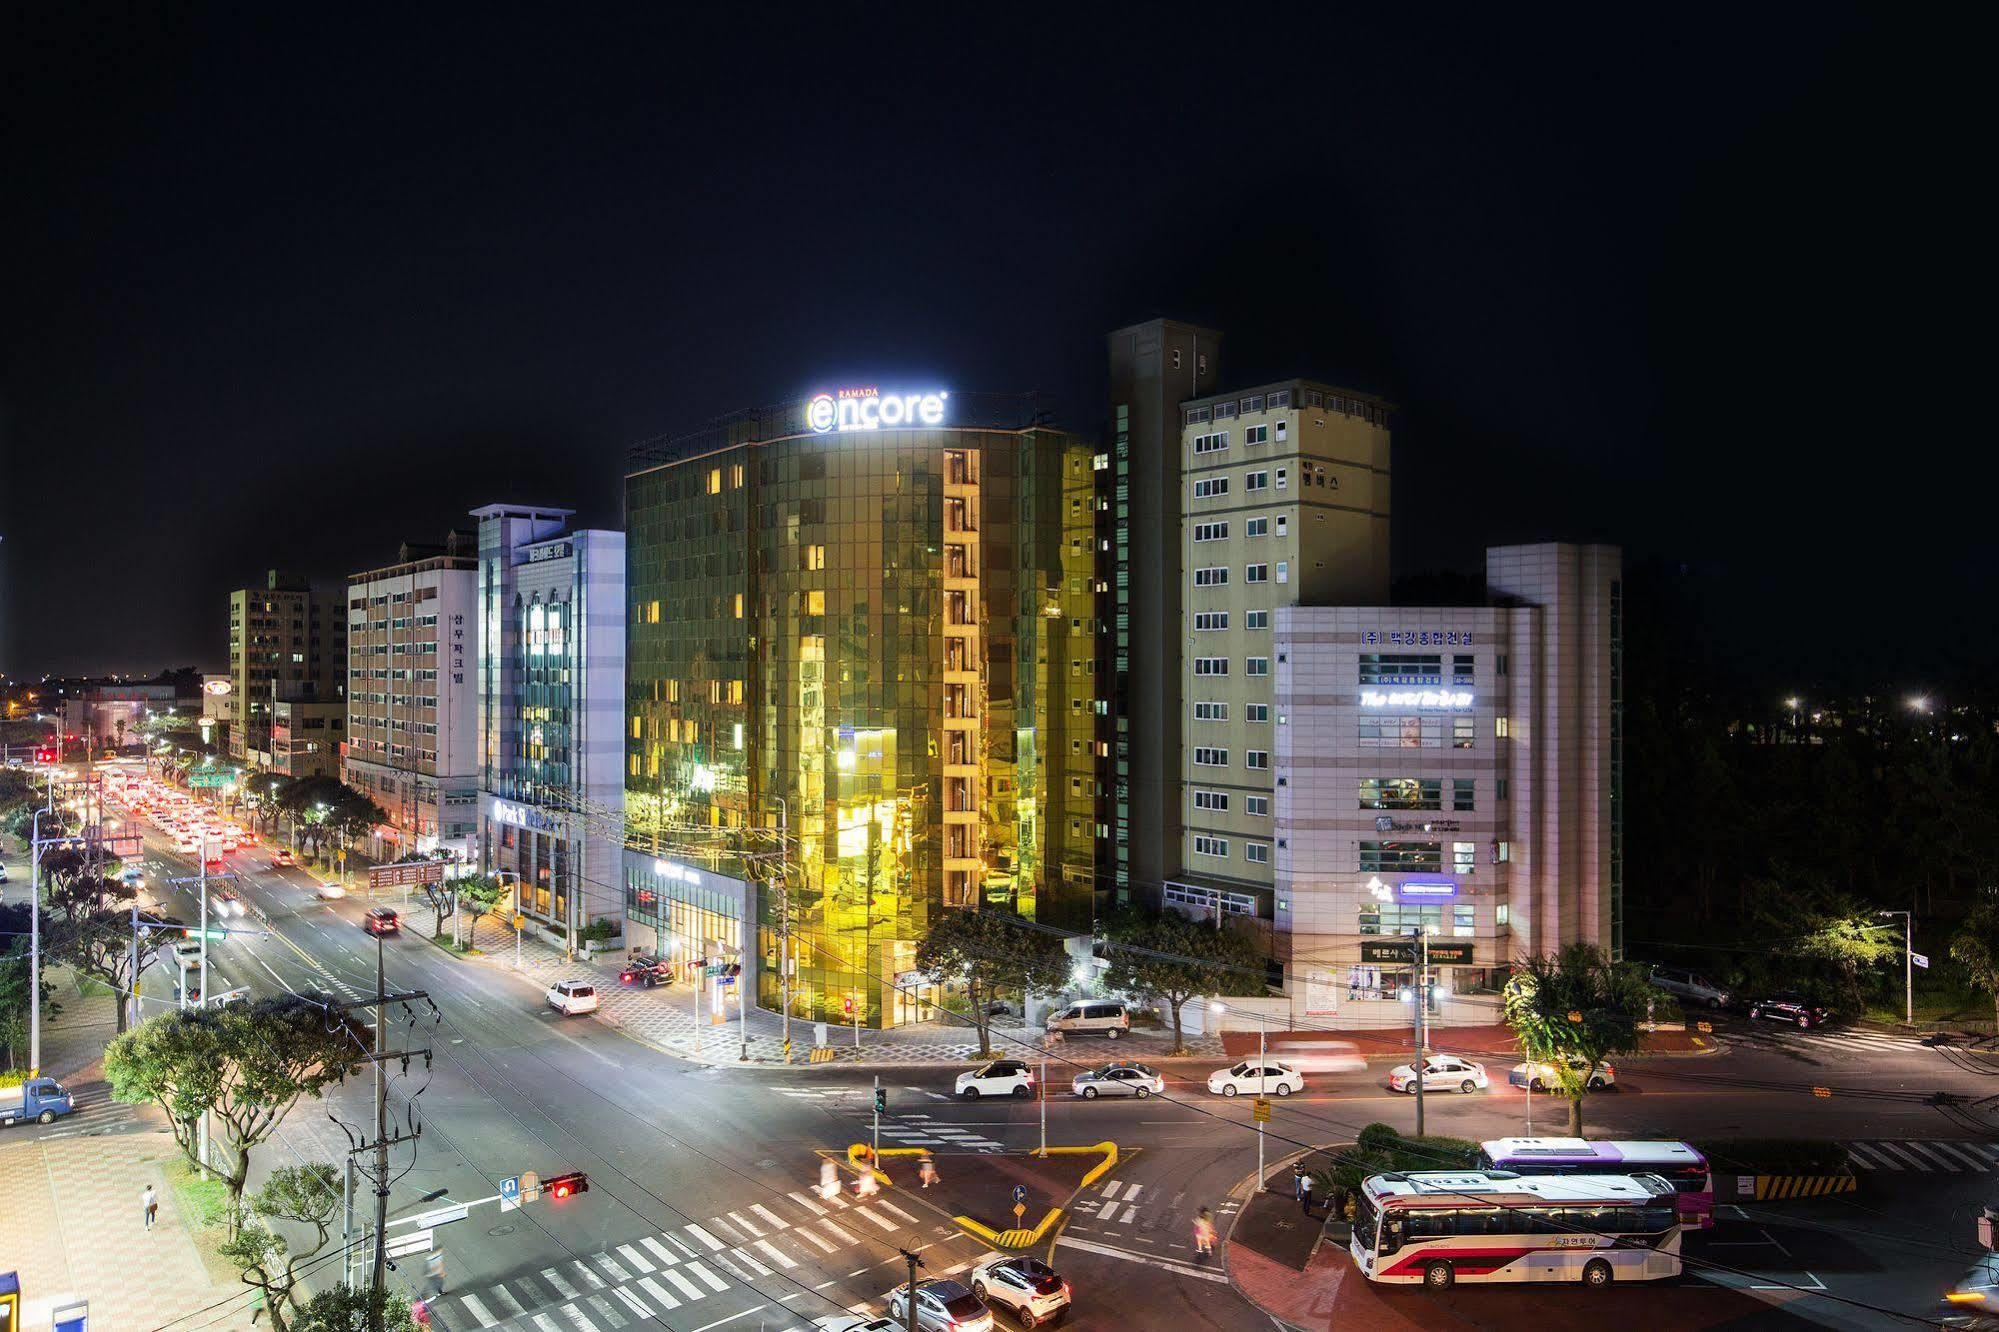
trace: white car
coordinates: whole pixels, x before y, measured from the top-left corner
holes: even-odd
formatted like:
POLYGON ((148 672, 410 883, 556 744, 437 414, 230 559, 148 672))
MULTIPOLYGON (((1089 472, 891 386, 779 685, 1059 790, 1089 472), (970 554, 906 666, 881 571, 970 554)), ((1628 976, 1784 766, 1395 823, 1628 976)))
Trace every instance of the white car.
POLYGON ((599 997, 593 983, 579 981, 559 981, 547 989, 546 996, 550 1006, 567 1015, 577 1015, 596 1011, 599 1007, 599 997))
POLYGON ((232 892, 220 891, 211 895, 210 909, 222 917, 244 917, 246 910, 240 899, 232 892))
MULTIPOLYGON (((1454 1056, 1438 1055, 1430 1058, 1424 1066, 1422 1086, 1424 1090, 1455 1090, 1466 1093, 1488 1087, 1488 1076, 1483 1065, 1454 1056)), ((1402 1065, 1391 1071, 1388 1081, 1389 1090, 1413 1095, 1417 1089, 1416 1072, 1413 1065, 1402 1065)))
POLYGON ((983 1302, 1008 1309, 1023 1328, 1032 1328, 1059 1317, 1069 1308, 1071 1301, 1070 1287, 1054 1269, 1040 1259, 1028 1256, 994 1257, 975 1266, 971 1273, 972 1292, 983 1302))
POLYGON ((346 891, 338 882, 328 881, 315 881, 314 886, 318 896, 323 899, 335 899, 344 898, 346 891))
POLYGON ((1229 1068, 1212 1072, 1207 1081, 1208 1090, 1228 1098, 1241 1094, 1287 1096, 1305 1087, 1303 1075, 1288 1065, 1273 1061, 1248 1060, 1229 1068))
POLYGON ((1029 1066, 1020 1060, 993 1060, 981 1068, 958 1075, 955 1084, 955 1092, 960 1098, 970 1100, 986 1096, 1011 1096, 1021 1099, 1033 1097, 1035 1090, 1035 1078, 1029 1066))
MULTIPOLYGON (((1524 1061, 1512 1067, 1508 1075, 1509 1084, 1539 1092, 1555 1089, 1559 1084, 1555 1064, 1547 1061, 1524 1061)), ((1600 1061, 1590 1072, 1585 1082, 1586 1088, 1593 1091, 1616 1085, 1615 1067, 1608 1061, 1600 1061)), ((1584 1067, 1584 1061, 1578 1057, 1567 1061, 1571 1067, 1579 1071, 1584 1067)))
POLYGON ((1072 1081, 1072 1093, 1086 1099, 1115 1096, 1133 1096, 1142 1099, 1165 1091, 1165 1081, 1162 1075, 1148 1066, 1136 1063, 1113 1063, 1097 1069, 1079 1073, 1072 1081))

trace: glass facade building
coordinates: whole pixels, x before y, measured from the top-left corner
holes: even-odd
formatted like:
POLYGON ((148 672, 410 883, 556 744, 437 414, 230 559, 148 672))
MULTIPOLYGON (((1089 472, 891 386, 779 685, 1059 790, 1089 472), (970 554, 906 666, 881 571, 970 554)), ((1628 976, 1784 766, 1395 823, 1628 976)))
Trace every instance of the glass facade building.
MULTIPOLYGON (((744 414, 636 461, 628 477, 627 838, 631 848, 739 877, 756 885, 759 1002, 779 1006, 778 921, 789 910, 794 1017, 880 1026, 922 1019, 937 995, 914 971, 914 947, 938 911, 988 905, 1068 928, 1089 928, 1100 858, 1095 453, 1082 439, 1037 424, 1031 400, 936 395, 938 425, 884 425, 898 399, 850 389, 839 397, 744 414)), ((670 898, 675 881, 647 887, 670 898)))

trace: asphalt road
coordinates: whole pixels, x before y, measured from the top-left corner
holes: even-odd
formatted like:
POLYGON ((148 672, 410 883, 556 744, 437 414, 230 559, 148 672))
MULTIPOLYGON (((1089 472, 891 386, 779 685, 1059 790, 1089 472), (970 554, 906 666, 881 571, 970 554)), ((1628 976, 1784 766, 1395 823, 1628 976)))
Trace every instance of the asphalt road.
MULTIPOLYGON (((392 1013, 389 1040, 434 1052, 391 1081, 395 1125, 408 1130, 413 1103, 424 1131, 417 1148, 397 1148, 391 1217, 415 1215, 432 1189, 474 1206, 466 1219, 435 1228, 448 1279, 435 1327, 579 1332, 626 1328, 786 1327, 848 1309, 878 1312, 902 1273, 899 1246, 919 1251, 930 1275, 957 1271, 985 1254, 913 1189, 866 1203, 817 1196, 822 1152, 868 1137, 873 1073, 844 1066, 809 1071, 712 1069, 683 1062, 585 1018, 559 1018, 534 988, 500 968, 462 963, 420 937, 427 911, 381 945, 389 988, 427 990, 435 1004, 392 1013), (505 1176, 587 1170, 590 1192, 502 1213, 489 1201, 505 1176)), ((1885 1036, 1809 1033, 1720 1019, 1721 1056, 1620 1061, 1618 1089, 1588 1101, 1588 1131, 1629 1137, 1810 1136, 1877 1144, 1859 1198, 1749 1208, 1687 1246, 1703 1281, 1747 1289, 1816 1324, 1862 1327, 1892 1323, 1828 1295, 1921 1314, 1971 1261, 1969 1226, 1993 1174, 1971 1148, 1998 1136, 1978 1099, 1999 1090, 1984 1060, 1885 1036)), ((1194 1212, 1209 1205, 1227 1222, 1257 1164, 1250 1103, 1206 1094, 1207 1064, 1173 1063, 1166 1097, 1084 1103, 1059 1094, 1044 1105, 1050 1143, 1120 1142, 1128 1155, 1112 1177, 1082 1195, 1052 1254, 1076 1290, 1075 1327, 1267 1328, 1269 1324, 1191 1251, 1194 1212)), ((213 944, 211 992, 329 989, 349 999, 374 993, 376 941, 360 930, 361 899, 322 900, 305 873, 273 868, 262 850, 232 856, 237 891, 259 914, 227 925, 264 931, 213 944)), ((884 1070, 891 1105, 883 1141, 930 1147, 942 1170, 975 1169, 982 1152, 1026 1149, 1041 1140, 1043 1104, 950 1099, 951 1068, 884 1070)), ((1308 1091, 1278 1102, 1264 1145, 1272 1164, 1307 1146, 1350 1140, 1372 1120, 1413 1128, 1412 1099, 1385 1091, 1381 1065, 1363 1073, 1314 1077, 1308 1091)), ((1503 1085, 1504 1065, 1494 1061, 1489 1092, 1426 1096, 1427 1129, 1477 1139, 1561 1128, 1556 1104, 1503 1085)), ((257 1166, 345 1158, 350 1128, 369 1123, 371 1082, 365 1075, 325 1100, 299 1105, 257 1166)), ((148 837, 150 887, 191 920, 188 890, 165 882, 193 869, 148 837)), ((1537 1326, 1586 1326, 1603 1320, 1602 1309, 1495 1290, 1537 1310, 1537 1326)), ((79 1115, 37 1133, 70 1131, 111 1110, 86 1087, 79 1115)), ((149 1008, 173 1001, 167 968, 155 968, 142 985, 149 1008)), ((1087 1065, 1116 1052, 1074 1040, 1060 1059, 1087 1065)), ((413 1294, 422 1287, 422 1261, 406 1259, 392 1278, 413 1294)), ((1052 1061, 1050 1089, 1066 1090, 1069 1071, 1052 1061)))

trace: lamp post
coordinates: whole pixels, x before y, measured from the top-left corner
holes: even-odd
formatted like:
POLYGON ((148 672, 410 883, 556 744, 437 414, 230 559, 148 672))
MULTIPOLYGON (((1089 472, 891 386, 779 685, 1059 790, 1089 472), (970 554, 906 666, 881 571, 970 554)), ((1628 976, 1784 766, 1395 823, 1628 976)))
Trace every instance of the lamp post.
POLYGON ((1911 911, 1880 910, 1876 914, 1883 918, 1902 917, 1904 922, 1905 968, 1905 1025, 1913 1027, 1913 917, 1911 911))

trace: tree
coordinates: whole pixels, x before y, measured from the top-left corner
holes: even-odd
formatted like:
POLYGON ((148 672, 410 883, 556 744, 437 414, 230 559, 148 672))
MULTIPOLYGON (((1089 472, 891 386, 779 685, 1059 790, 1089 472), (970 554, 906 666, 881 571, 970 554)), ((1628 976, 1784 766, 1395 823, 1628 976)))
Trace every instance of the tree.
POLYGON ((340 1181, 334 1167, 323 1162, 300 1166, 276 1168, 251 1200, 252 1217, 220 1250, 240 1266, 242 1281, 262 1291, 274 1332, 288 1332, 299 1309, 299 1275, 325 1249, 344 1200, 340 1181), (267 1223, 276 1220, 311 1229, 313 1236, 310 1248, 296 1248, 267 1223))
POLYGON ((1558 1092, 1569 1101, 1568 1135, 1582 1134, 1582 1106, 1590 1075, 1600 1061, 1638 1049, 1640 1023, 1658 995, 1634 965, 1614 962, 1596 945, 1576 941, 1555 954, 1528 958, 1507 982, 1502 998, 1503 1013, 1529 1061, 1549 1064, 1558 1092))
POLYGON ((1949 951, 1952 958, 1965 968, 1972 984, 1992 994, 1994 1005, 1995 1031, 1999 1031, 1999 895, 1988 893, 1970 911, 1950 940, 1949 951))
MULTIPOLYGON (((26 1059, 29 1027, 30 920, 28 907, 24 904, 0 907, 0 1052, 4 1052, 6 1067, 11 1070, 22 1066, 26 1059)), ((40 983, 41 1010, 45 1018, 55 1017, 61 1007, 53 1001, 54 986, 44 978, 40 983)))
POLYGON ((291 1321, 286 1332, 419 1332, 409 1302, 399 1295, 387 1291, 376 1297, 370 1290, 336 1287, 316 1294, 291 1321))
POLYGON ((1026 990, 1052 990, 1063 984, 1070 970, 1060 940, 1010 912, 968 908, 944 910, 933 922, 915 952, 917 968, 964 984, 970 1011, 966 1015, 977 1030, 981 1057, 991 1057, 989 1006, 998 990, 1024 984, 1026 990))
POLYGON ((1264 969, 1254 946, 1241 936, 1169 910, 1157 915, 1129 913, 1113 918, 1107 925, 1110 968, 1105 982, 1112 988, 1132 991, 1163 1001, 1170 1013, 1175 1036, 1174 1056, 1185 1054, 1182 1010, 1185 1003, 1199 995, 1253 995, 1265 992, 1264 969))
POLYGON ((480 919, 495 912, 502 900, 508 896, 507 884, 495 876, 485 875, 471 875, 452 880, 450 885, 462 909, 469 919, 467 946, 471 946, 476 938, 476 927, 480 919))
POLYGON ((361 1066, 363 1046, 334 1000, 286 996, 208 1008, 174 1010, 154 1017, 113 1040, 105 1051, 105 1074, 116 1099, 130 1104, 153 1100, 165 1110, 176 1141, 192 1163, 207 1168, 198 1158, 197 1127, 205 1111, 215 1116, 223 1162, 219 1170, 230 1195, 229 1226, 235 1233, 252 1149, 266 1140, 301 1096, 315 1095, 361 1066))

